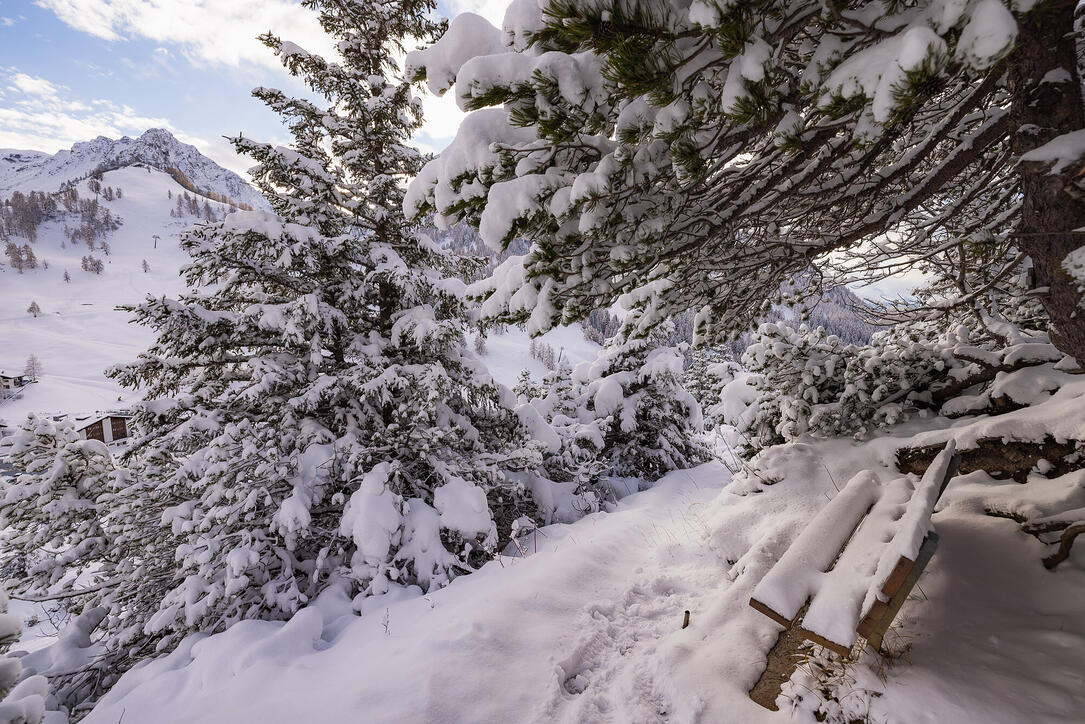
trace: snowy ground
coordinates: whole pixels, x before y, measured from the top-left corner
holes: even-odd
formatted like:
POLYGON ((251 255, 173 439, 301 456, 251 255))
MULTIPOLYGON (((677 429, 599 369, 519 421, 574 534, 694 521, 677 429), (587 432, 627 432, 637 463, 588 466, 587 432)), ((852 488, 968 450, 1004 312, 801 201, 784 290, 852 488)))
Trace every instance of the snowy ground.
POLYGON ((715 463, 665 477, 653 489, 625 498, 615 512, 546 528, 524 558, 503 557, 440 591, 423 597, 373 599, 361 617, 350 615, 348 600, 331 594, 287 624, 250 622, 188 645, 127 675, 86 720, 90 724, 112 724, 117 721, 214 722, 685 722, 811 721, 818 706, 839 716, 881 722, 1080 722, 1085 706, 1085 551, 1052 573, 1040 566, 1041 546, 1010 521, 985 516, 979 501, 1006 483, 961 476, 951 484, 934 519, 942 544, 886 642, 899 655, 891 664, 869 653, 827 678, 805 664, 785 689, 779 713, 764 711, 746 697, 780 628, 747 605, 752 589, 816 510, 860 467, 889 477, 892 451, 906 438, 884 438, 859 446, 844 440, 781 445, 763 459, 764 469, 783 478, 771 487, 715 463), (684 610, 692 611, 690 628, 680 629, 684 610))
MULTIPOLYGON (((122 711, 135 721, 179 722, 396 721, 426 722, 597 721, 653 721, 669 716, 688 719, 704 706, 675 684, 674 669, 686 665, 716 618, 724 563, 713 547, 704 510, 728 479, 727 471, 717 464, 671 475, 648 491, 627 498, 613 514, 597 514, 572 525, 549 527, 526 559, 504 558, 432 595, 396 602, 375 601, 361 618, 335 619, 349 603, 324 601, 330 621, 311 608, 286 625, 248 622, 130 675, 86 721, 114 722, 122 711), (695 610, 694 626, 680 630, 684 609, 695 610)), ((773 626, 738 608, 744 628, 769 634, 773 626)), ((702 699, 727 682, 698 675, 702 699)), ((757 707, 737 695, 734 702, 752 716, 757 707)))
MULTIPOLYGON (((541 361, 529 356, 530 338, 524 329, 516 327, 507 327, 501 332, 491 330, 486 338, 485 350, 481 356, 496 381, 511 388, 515 385, 522 370, 527 369, 536 381, 541 381, 548 371, 541 361)), ((580 325, 556 328, 537 338, 539 343, 548 345, 554 349, 555 357, 568 362, 572 368, 583 362, 594 362, 602 347, 585 339, 580 325)))

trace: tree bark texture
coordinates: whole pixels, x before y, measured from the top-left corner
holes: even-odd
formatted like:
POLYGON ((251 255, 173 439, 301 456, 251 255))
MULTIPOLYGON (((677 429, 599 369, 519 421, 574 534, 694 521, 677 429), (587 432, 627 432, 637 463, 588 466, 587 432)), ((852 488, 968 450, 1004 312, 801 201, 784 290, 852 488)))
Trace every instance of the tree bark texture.
MULTIPOLYGON (((1015 154, 1022 154, 1041 146, 1057 136, 1082 129, 1085 125, 1080 76, 1077 63, 1076 38, 1073 32, 1075 1, 1057 0, 1041 4, 1028 14, 1018 17, 1019 33, 1017 48, 1009 60, 1009 82, 1012 93, 1013 147, 1015 154), (1061 68, 1067 73, 1048 74, 1061 68)), ((1039 297, 1049 316, 1052 326, 1052 341, 1061 350, 1085 365, 1085 310, 1081 291, 1061 265, 1068 253, 1085 244, 1085 233, 1070 233, 1085 226, 1085 203, 1071 195, 1072 181, 1081 164, 1073 164, 1068 174, 1052 174, 1049 164, 1029 163, 1019 165, 1023 205, 1018 231, 1018 247, 1032 259, 1031 287, 1038 290, 1047 289, 1039 297)))

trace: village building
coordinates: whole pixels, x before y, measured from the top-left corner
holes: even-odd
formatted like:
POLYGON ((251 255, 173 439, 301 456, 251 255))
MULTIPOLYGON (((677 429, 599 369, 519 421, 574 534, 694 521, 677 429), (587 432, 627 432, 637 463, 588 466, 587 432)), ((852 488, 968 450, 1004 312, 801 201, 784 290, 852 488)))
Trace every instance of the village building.
POLYGON ((76 428, 85 439, 94 439, 109 443, 127 438, 130 433, 128 423, 133 414, 126 412, 113 411, 75 419, 76 428))
POLYGON ((28 384, 29 380, 24 374, 18 373, 9 373, 0 369, 0 390, 15 390, 28 384))

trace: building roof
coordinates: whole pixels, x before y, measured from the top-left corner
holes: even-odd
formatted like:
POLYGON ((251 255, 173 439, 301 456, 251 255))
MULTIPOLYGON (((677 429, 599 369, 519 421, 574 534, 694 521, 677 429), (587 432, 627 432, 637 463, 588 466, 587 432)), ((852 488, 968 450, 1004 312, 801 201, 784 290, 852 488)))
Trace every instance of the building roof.
POLYGON ((108 411, 106 412, 97 412, 89 415, 75 416, 72 418, 77 430, 82 430, 100 421, 112 418, 116 418, 131 419, 135 415, 127 411, 108 411))

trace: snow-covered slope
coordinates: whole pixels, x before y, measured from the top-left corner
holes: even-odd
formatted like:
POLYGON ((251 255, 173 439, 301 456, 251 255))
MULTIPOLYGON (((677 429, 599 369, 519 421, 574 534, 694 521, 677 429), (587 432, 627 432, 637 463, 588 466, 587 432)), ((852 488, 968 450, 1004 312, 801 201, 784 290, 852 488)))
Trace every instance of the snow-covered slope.
MULTIPOLYGON (((39 151, 10 149, 0 149, 0 190, 0 195, 7 195, 8 190, 23 190, 19 182, 24 180, 29 181, 31 176, 35 176, 38 169, 49 161, 53 156, 39 151)), ((39 190, 34 187, 25 190, 39 190)))
MULTIPOLYGON (((243 181, 163 132, 150 130, 137 139, 96 139, 54 156, 36 152, 0 151, 0 200, 15 190, 52 190, 99 167, 124 162, 136 163, 103 173, 100 186, 123 190, 122 198, 98 197, 99 204, 124 223, 103 240, 110 245, 110 255, 71 241, 64 227, 74 219, 48 221, 39 228, 37 241, 31 245, 40 267, 17 273, 0 255, 0 371, 21 373, 30 354, 38 356, 45 370, 41 381, 23 388, 18 398, 0 401, 0 422, 17 423, 27 413, 84 413, 129 405, 135 398, 103 375, 107 367, 134 359, 153 339, 147 330, 128 323, 129 315, 115 307, 140 301, 146 295, 175 295, 185 288, 178 271, 189 259, 179 246, 180 234, 199 219, 187 212, 177 217, 177 200, 187 192, 169 173, 147 165, 153 149, 159 163, 176 164, 194 184, 238 200, 264 201, 241 194, 232 180, 243 181), (89 253, 105 263, 100 275, 81 270, 81 258, 89 253), (32 301, 43 311, 36 319, 26 312, 32 301)), ((499 382, 513 386, 522 369, 529 369, 537 380, 547 373, 541 362, 528 356, 529 339, 521 330, 511 329, 501 334, 491 333, 482 356, 499 382)), ((578 326, 553 330, 543 340, 573 364, 594 360, 599 347, 585 339, 578 326)), ((199 197, 200 209, 207 203, 220 218, 228 206, 199 197)), ((75 188, 82 199, 96 198, 84 178, 75 188)), ((256 194, 247 185, 245 194, 256 194)))
MULTIPOLYGON (((511 388, 515 385, 521 372, 526 369, 536 381, 541 381, 549 371, 540 360, 534 358, 529 355, 531 339, 523 328, 508 327, 501 331, 491 331, 486 338, 484 350, 479 356, 487 366, 496 381, 511 388)), ((537 343, 549 345, 554 351, 555 356, 573 368, 582 363, 595 361, 602 347, 584 338, 583 330, 580 324, 563 327, 558 327, 537 338, 537 343)))
POLYGON ((746 694, 760 674, 781 627, 748 606, 753 589, 812 516, 836 494, 838 482, 865 468, 880 478, 893 475, 893 451, 920 427, 911 426, 858 446, 850 439, 789 443, 770 450, 760 464, 780 482, 758 487, 715 462, 665 476, 650 490, 625 498, 612 513, 591 515, 573 524, 548 526, 525 546, 528 556, 506 556, 428 596, 395 594, 370 599, 359 617, 345 596, 332 589, 288 623, 245 621, 214 637, 192 636, 172 654, 129 672, 84 721, 90 724, 129 721, 288 724, 295 722, 680 722, 789 722, 840 721, 959 723, 1080 722, 1085 706, 1085 619, 1079 613, 1085 589, 1085 558, 1055 574, 1039 565, 1043 547, 1009 520, 985 515, 980 501, 996 487, 1020 489, 1012 480, 978 485, 976 473, 954 479, 933 519, 941 538, 941 547, 886 638, 894 658, 882 660, 867 650, 845 667, 817 668, 815 652, 785 687, 779 713, 761 709, 746 694), (689 628, 681 628, 686 610, 692 612, 689 628))
POLYGON ((37 151, 0 150, 0 199, 15 191, 55 191, 65 182, 83 177, 100 169, 114 169, 141 163, 161 170, 176 169, 188 179, 196 190, 203 192, 211 191, 257 208, 265 208, 266 203, 261 195, 238 175, 223 168, 202 154, 193 146, 182 143, 165 129, 150 129, 137 138, 124 137, 116 140, 101 136, 90 141, 75 144, 70 150, 61 151, 51 156, 37 151))
MULTIPOLYGON (((128 323, 129 314, 116 310, 117 305, 139 302, 145 295, 177 294, 185 285, 177 272, 189 257, 179 248, 180 234, 197 220, 189 214, 176 219, 177 198, 186 192, 169 174, 152 168, 131 166, 104 173, 101 185, 122 189, 124 197, 110 201, 100 198, 98 202, 124 221, 120 228, 104 239, 110 246, 110 255, 69 240, 61 220, 43 223, 33 248, 40 267, 19 273, 0 261, 0 370, 21 372, 30 353, 40 358, 45 372, 40 382, 22 388, 21 397, 0 403, 0 418, 15 423, 28 412, 88 412, 110 408, 129 401, 128 394, 103 375, 105 367, 134 359, 152 339, 146 331, 128 323), (89 253, 105 263, 101 275, 81 270, 81 258, 89 253), (25 311, 34 300, 43 312, 36 319, 25 311), (67 271, 71 282, 63 281, 67 271), (145 259, 149 270, 142 271, 145 259)), ((77 186, 82 198, 94 198, 85 180, 77 186)), ((220 216, 229 209, 226 205, 208 201, 214 212, 220 216)))

